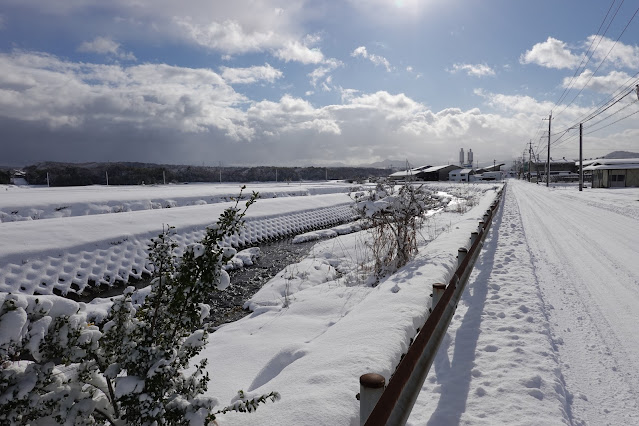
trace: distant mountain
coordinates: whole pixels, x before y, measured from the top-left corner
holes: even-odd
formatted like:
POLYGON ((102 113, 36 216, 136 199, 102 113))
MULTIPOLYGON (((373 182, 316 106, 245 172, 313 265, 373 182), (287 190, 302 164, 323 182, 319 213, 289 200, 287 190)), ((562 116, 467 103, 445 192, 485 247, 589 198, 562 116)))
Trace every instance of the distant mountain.
POLYGON ((614 151, 604 156, 603 158, 610 159, 615 159, 634 158, 639 158, 639 153, 624 151, 614 151))

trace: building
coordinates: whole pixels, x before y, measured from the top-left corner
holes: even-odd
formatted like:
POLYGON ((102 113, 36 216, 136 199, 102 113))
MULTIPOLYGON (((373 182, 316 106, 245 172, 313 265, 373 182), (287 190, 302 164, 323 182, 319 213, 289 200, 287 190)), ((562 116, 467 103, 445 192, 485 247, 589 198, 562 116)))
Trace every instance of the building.
POLYGON ((409 181, 413 180, 426 181, 445 181, 449 180, 449 172, 461 168, 456 165, 442 165, 440 166, 424 166, 394 173, 389 176, 389 180, 402 181, 409 181))
POLYGON ((452 170, 449 174, 449 180, 456 182, 469 182, 474 181, 475 170, 468 168, 464 169, 460 169, 452 170))
POLYGON ((395 181, 403 181, 416 180, 418 173, 422 171, 431 167, 430 165, 426 165, 415 168, 396 172, 389 175, 389 179, 395 181))
MULTIPOLYGON (((578 180, 578 166, 576 166, 574 160, 568 160, 564 158, 560 159, 556 159, 550 158, 550 178, 551 182, 578 180)), ((533 161, 532 163, 526 162, 522 163, 522 172, 525 177, 529 173, 528 169, 529 163, 531 166, 530 174, 533 180, 545 181, 546 178, 548 162, 546 161, 533 161)))
POLYGON ((639 158, 630 158, 626 159, 600 159, 584 161, 583 173, 592 173, 592 188, 599 188, 622 187, 639 187, 639 158))
POLYGON ((416 175, 418 180, 429 181, 445 181, 449 180, 449 174, 451 171, 459 169, 460 167, 456 165, 441 165, 427 168, 420 171, 416 175))

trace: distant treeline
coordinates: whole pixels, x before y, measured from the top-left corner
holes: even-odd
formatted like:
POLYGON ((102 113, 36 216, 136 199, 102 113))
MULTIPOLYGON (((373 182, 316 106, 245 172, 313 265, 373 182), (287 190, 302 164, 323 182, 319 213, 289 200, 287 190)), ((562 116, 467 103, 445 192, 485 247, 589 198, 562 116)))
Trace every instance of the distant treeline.
POLYGON ((9 170, 6 170, 0 169, 0 184, 9 184, 10 182, 11 174, 9 170))
POLYGON ((142 163, 85 163, 79 164, 46 162, 24 167, 26 182, 35 185, 46 185, 48 176, 50 186, 106 185, 108 175, 108 185, 161 184, 165 181, 169 183, 200 182, 231 182, 300 181, 343 180, 356 181, 389 175, 389 171, 385 169, 373 168, 339 167, 244 167, 222 167, 161 165, 142 163))

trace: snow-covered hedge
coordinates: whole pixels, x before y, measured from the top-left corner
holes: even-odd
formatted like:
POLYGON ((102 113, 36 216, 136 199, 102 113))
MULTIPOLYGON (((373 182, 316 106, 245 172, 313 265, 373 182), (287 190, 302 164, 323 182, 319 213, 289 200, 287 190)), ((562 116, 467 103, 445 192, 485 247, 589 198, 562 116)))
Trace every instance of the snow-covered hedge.
MULTIPOLYGON (((250 412, 268 399, 276 400, 280 396, 275 392, 250 398, 241 391, 233 404, 220 410, 214 410, 218 402, 213 398, 202 396, 208 385, 207 359, 201 359, 190 375, 185 373, 191 359, 201 351, 207 339, 207 332, 201 329, 210 307, 204 303, 216 289, 224 289, 228 284, 228 275, 222 267, 235 255, 235 250, 221 245, 224 238, 237 232, 242 225, 245 212, 237 208, 237 203, 235 208, 226 209, 215 225, 210 226, 201 242, 188 246, 181 257, 175 254, 177 243, 171 238, 172 228, 163 231, 149 246, 149 260, 155 267, 151 289, 140 306, 135 304, 133 287, 128 287, 122 298, 115 299, 103 321, 92 324, 84 305, 58 298, 5 294, 0 309, 0 424, 25 424, 35 421, 71 425, 107 423, 113 425, 198 425, 211 423, 218 414, 230 411, 250 412)), ((258 197, 255 192, 246 204, 247 209, 258 197)))

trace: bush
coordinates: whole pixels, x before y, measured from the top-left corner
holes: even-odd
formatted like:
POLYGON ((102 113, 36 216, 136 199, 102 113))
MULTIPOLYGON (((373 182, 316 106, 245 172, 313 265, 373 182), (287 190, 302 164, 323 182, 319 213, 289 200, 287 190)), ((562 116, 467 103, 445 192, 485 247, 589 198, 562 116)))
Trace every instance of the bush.
POLYGON ((56 305, 51 301, 57 299, 7 295, 0 311, 0 407, 0 424, 21 424, 40 419, 48 424, 54 421, 64 425, 95 424, 128 425, 186 425, 207 424, 215 419, 216 414, 232 411, 249 412, 268 399, 276 400, 280 396, 275 392, 249 399, 240 391, 238 400, 231 406, 214 412, 217 400, 201 396, 206 391, 209 377, 206 371, 207 359, 201 359, 190 376, 184 374, 191 359, 199 353, 206 343, 207 333, 202 327, 210 308, 203 302, 212 291, 224 289, 229 283, 228 276, 221 266, 234 255, 234 250, 221 245, 224 238, 239 231, 247 208, 256 201, 258 194, 254 192, 241 211, 237 206, 227 209, 214 225, 209 226, 201 242, 188 247, 180 259, 174 254, 176 244, 170 236, 175 232, 170 226, 149 245, 149 260, 154 266, 154 276, 149 294, 139 306, 132 301, 138 297, 130 286, 111 306, 105 320, 98 325, 90 322, 84 312, 71 302, 56 305))
POLYGON ((372 235, 370 245, 375 261, 375 275, 378 279, 404 266, 417 251, 417 244, 416 235, 424 220, 424 215, 430 207, 434 207, 436 203, 422 185, 418 186, 408 183, 398 186, 385 182, 379 182, 374 190, 367 192, 360 193, 355 197, 357 213, 368 222, 369 231, 372 235))

